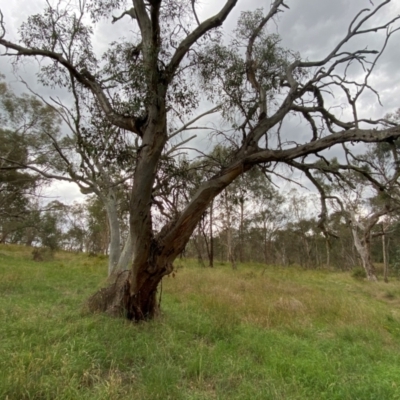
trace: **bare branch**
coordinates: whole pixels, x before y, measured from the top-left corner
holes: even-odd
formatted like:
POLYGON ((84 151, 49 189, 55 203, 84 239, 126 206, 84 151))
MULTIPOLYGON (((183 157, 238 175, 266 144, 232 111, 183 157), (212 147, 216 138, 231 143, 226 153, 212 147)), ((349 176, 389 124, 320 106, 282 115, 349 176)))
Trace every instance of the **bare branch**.
POLYGON ((264 89, 257 80, 253 57, 253 49, 255 41, 264 27, 265 27, 269 20, 273 18, 273 16, 279 12, 279 7, 283 5, 283 0, 275 0, 271 7, 269 12, 260 22, 254 31, 249 39, 246 52, 246 71, 248 80, 259 95, 260 99, 260 115, 268 116, 267 115, 266 94, 264 89))
POLYGON ((196 135, 194 135, 190 137, 189 138, 182 141, 175 145, 170 149, 166 152, 167 157, 176 151, 181 150, 181 146, 182 146, 192 140, 198 136, 196 135))
POLYGON ((171 139, 180 133, 188 129, 188 127, 200 119, 207 115, 213 114, 214 113, 220 110, 221 106, 222 105, 219 105, 197 116, 169 135, 168 137, 169 141, 171 139))
POLYGON ((353 37, 357 35, 373 32, 377 32, 381 30, 385 30, 395 22, 400 19, 400 15, 394 18, 385 24, 367 29, 361 30, 360 28, 369 20, 383 7, 388 4, 392 0, 386 0, 379 5, 372 11, 358 22, 353 29, 353 26, 360 15, 365 12, 369 11, 369 9, 364 9, 359 12, 353 20, 350 25, 347 34, 336 46, 324 59, 318 61, 302 62, 299 65, 299 67, 312 67, 323 66, 327 64, 332 58, 336 57, 338 52, 343 46, 346 43, 353 37))
POLYGON ((208 19, 204 21, 191 33, 181 42, 174 54, 167 68, 167 79, 169 83, 172 79, 180 63, 191 47, 194 43, 206 33, 212 29, 222 25, 225 20, 228 16, 237 3, 238 0, 227 0, 224 6, 219 13, 208 19))
POLYGON ((197 0, 191 0, 192 8, 195 19, 198 25, 200 25, 200 22, 196 12, 195 5, 195 1, 197 0))

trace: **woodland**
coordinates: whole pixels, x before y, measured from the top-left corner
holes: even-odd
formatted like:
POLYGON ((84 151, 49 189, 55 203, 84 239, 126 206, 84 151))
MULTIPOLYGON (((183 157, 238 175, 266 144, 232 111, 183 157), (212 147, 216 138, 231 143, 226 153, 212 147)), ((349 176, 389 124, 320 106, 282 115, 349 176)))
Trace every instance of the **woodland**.
POLYGON ((235 31, 227 35, 223 25, 241 0, 219 1, 219 12, 205 20, 198 17, 198 1, 151 0, 115 1, 92 0, 45 2, 43 12, 31 16, 20 26, 18 42, 7 36, 7 21, 0 11, 0 51, 18 67, 26 59, 38 60, 37 82, 44 87, 62 88, 70 94, 67 102, 27 87, 26 94, 16 94, 11 85, 3 79, 0 84, 0 243, 33 246, 32 257, 38 261, 50 259, 58 249, 108 257, 107 284, 88 299, 88 309, 137 321, 151 319, 160 313, 157 297, 163 277, 174 275, 174 265, 183 257, 196 259, 199 267, 216 268, 217 261, 238 269, 245 261, 287 267, 295 265, 308 269, 332 269, 356 273, 371 282, 400 278, 400 192, 400 108, 375 119, 365 118, 359 105, 366 92, 379 104, 380 96, 370 83, 389 41, 397 39, 400 15, 383 22, 380 14, 391 0, 371 4, 353 16, 347 29, 322 59, 305 59, 293 49, 283 48, 278 34, 270 32, 282 13, 290 13, 289 1, 266 1, 263 8, 241 12, 235 31), (93 47, 93 24, 105 20, 114 25, 118 23, 129 18, 132 29, 99 55, 93 47), (65 204, 62 199, 45 201, 40 193, 55 180, 76 183, 86 200, 65 204), (286 129, 289 119, 297 119, 308 129, 305 135, 286 129), (198 135, 208 136, 214 147, 206 149, 192 144, 198 135), (368 37, 380 33, 382 40, 379 48, 369 48, 368 37), (379 278, 374 264, 379 264, 383 272, 379 278))

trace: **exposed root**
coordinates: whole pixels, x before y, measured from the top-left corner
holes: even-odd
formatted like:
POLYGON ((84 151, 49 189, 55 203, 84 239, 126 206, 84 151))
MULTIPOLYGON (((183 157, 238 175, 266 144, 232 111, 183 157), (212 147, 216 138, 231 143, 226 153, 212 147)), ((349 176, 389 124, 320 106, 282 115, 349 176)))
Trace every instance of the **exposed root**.
POLYGON ((86 305, 89 312, 96 313, 105 313, 113 317, 124 317, 130 320, 139 321, 151 319, 159 313, 159 305, 156 298, 158 279, 154 280, 151 278, 142 286, 138 293, 132 295, 130 288, 130 271, 123 271, 113 277, 113 282, 106 287, 101 289, 88 299, 86 305))
POLYGON ((87 300, 87 306, 89 311, 95 313, 105 313, 114 317, 120 317, 125 315, 126 313, 124 302, 129 283, 129 277, 130 271, 121 271, 115 279, 113 283, 106 287, 101 289, 93 295, 87 300))

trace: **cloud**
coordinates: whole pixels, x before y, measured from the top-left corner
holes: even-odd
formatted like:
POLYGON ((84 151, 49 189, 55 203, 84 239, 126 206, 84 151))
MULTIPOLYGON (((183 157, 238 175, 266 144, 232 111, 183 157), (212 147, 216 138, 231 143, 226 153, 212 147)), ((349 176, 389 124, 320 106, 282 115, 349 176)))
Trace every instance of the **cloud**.
POLYGON ((82 194, 76 184, 62 181, 55 181, 48 187, 42 189, 41 195, 45 204, 46 203, 56 200, 63 202, 65 204, 70 204, 75 201, 80 202, 84 201, 86 197, 82 194))

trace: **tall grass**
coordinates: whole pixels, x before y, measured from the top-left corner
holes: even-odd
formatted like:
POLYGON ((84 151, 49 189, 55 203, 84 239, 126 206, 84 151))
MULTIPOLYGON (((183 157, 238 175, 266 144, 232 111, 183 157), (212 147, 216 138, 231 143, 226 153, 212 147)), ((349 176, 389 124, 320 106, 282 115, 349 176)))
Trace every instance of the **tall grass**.
POLYGON ((104 283, 107 266, 105 259, 59 252, 53 261, 38 263, 31 261, 30 249, 16 246, 0 246, 0 399, 203 399, 400 399, 400 282, 373 284, 354 280, 348 274, 256 265, 240 265, 236 272, 221 264, 212 269, 204 269, 188 261, 178 261, 175 277, 164 278, 162 293, 162 316, 153 322, 136 324, 99 315, 86 315, 82 307, 85 299, 104 283))

